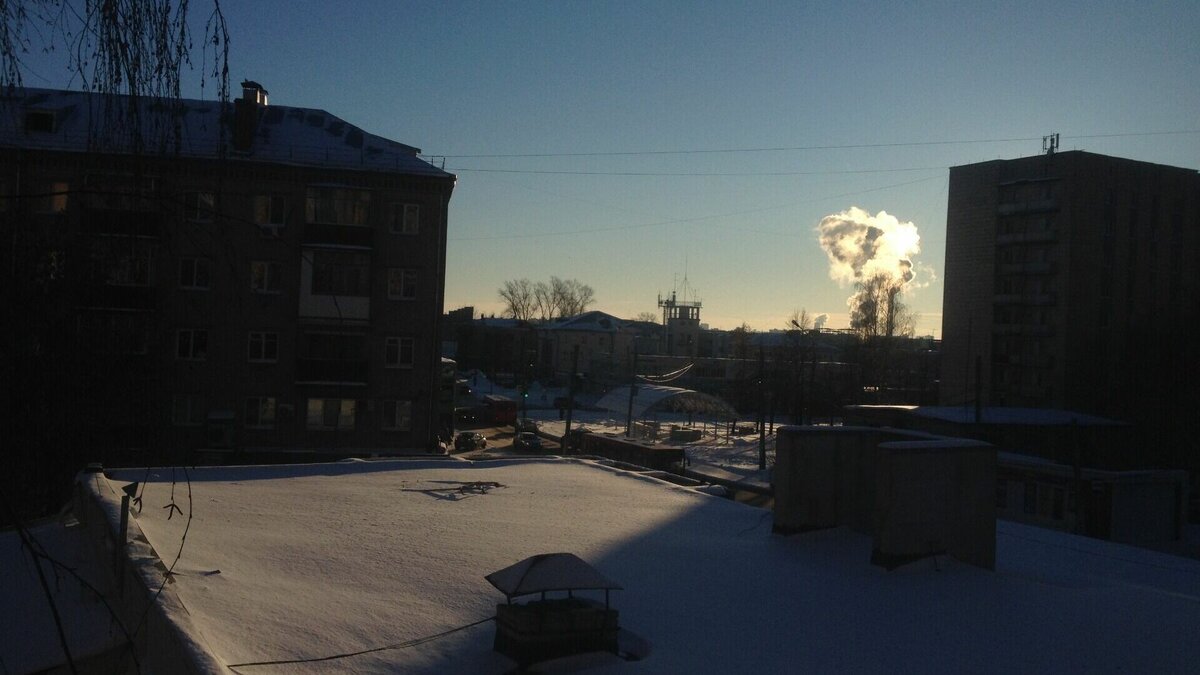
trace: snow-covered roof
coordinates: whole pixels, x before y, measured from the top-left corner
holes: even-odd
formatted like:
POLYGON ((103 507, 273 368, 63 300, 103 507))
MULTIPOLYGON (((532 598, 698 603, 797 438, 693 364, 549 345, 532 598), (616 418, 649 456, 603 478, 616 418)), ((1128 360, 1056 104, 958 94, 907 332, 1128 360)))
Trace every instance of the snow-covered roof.
MULTIPOLYGON (((491 650, 495 627, 488 621, 426 642, 420 640, 491 617, 500 598, 483 575, 545 551, 572 551, 625 588, 612 599, 621 627, 651 644, 649 656, 635 663, 605 654, 577 657, 555 673, 592 666, 603 672, 671 673, 692 672, 1052 672, 1064 669, 1080 672, 1188 672, 1199 662, 1200 562, 1003 521, 998 523, 996 571, 989 571, 939 556, 889 572, 870 564, 871 538, 840 528, 787 537, 772 534, 769 512, 648 477, 581 460, 536 459, 475 462, 425 460, 252 467, 201 467, 190 470, 191 486, 171 483, 172 469, 151 469, 142 496, 145 508, 131 523, 131 540, 144 535, 148 544, 136 544, 132 564, 158 579, 187 533, 172 582, 163 592, 179 602, 170 611, 185 618, 195 645, 223 664, 324 657, 377 648, 356 657, 238 672, 512 672, 513 662, 491 650), (168 518, 172 498, 192 518, 168 518)), ((124 482, 147 478, 147 471, 129 469, 84 486, 95 498, 115 500, 124 482)))
MULTIPOLYGON (((660 385, 638 384, 634 397, 632 410, 634 417, 641 417, 648 412, 669 410, 686 411, 711 415, 721 418, 736 418, 736 412, 729 404, 716 396, 688 389, 660 385)), ((630 391, 628 386, 615 387, 598 400, 596 407, 618 413, 625 414, 629 409, 629 397, 630 391)))
POLYGON ((557 591, 592 590, 620 590, 621 586, 603 575, 593 567, 572 553, 561 552, 535 555, 485 576, 486 580, 510 598, 530 594, 557 591))
POLYGON ((615 316, 598 310, 593 310, 540 326, 540 330, 553 331, 575 331, 606 332, 610 333, 623 331, 626 321, 615 316))
POLYGON ((371 134, 324 110, 276 105, 262 106, 251 149, 247 152, 234 152, 232 144, 233 101, 223 109, 219 102, 190 99, 171 100, 145 97, 136 104, 137 125, 131 124, 130 97, 86 92, 28 88, 16 88, 0 92, 0 146, 74 152, 101 150, 117 153, 130 153, 136 144, 148 153, 197 158, 214 158, 223 154, 232 160, 408 173, 446 177, 451 175, 419 158, 417 148, 371 134), (26 115, 33 111, 53 115, 52 129, 45 131, 26 130, 26 115), (134 144, 136 129, 140 129, 140 143, 134 144))
POLYGON ((847 411, 867 413, 897 413, 961 424, 976 424, 1042 426, 1125 426, 1125 423, 1087 414, 1065 410, 1015 407, 983 406, 980 410, 980 419, 977 423, 975 405, 952 406, 875 405, 846 405, 847 411))

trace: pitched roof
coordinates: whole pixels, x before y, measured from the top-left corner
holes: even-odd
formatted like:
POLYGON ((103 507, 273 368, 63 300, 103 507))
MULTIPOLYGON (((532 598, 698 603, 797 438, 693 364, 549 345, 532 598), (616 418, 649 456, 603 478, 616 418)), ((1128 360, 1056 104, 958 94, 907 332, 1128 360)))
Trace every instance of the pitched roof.
POLYGON ((134 101, 130 96, 31 88, 15 88, 0 92, 0 146, 71 152, 109 152, 123 155, 136 149, 165 155, 198 158, 227 157, 231 160, 407 173, 447 177, 452 176, 418 157, 419 149, 369 133, 324 110, 276 105, 262 106, 250 151, 236 153, 232 147, 234 104, 192 99, 175 100, 149 97, 134 101), (26 123, 28 113, 44 113, 52 116, 51 128, 41 131, 28 130, 26 123))

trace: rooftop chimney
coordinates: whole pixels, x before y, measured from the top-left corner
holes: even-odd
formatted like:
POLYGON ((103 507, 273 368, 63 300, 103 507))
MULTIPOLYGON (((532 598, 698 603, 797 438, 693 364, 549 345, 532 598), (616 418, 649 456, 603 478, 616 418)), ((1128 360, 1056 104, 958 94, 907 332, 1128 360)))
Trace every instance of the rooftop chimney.
POLYGON ((241 83, 243 94, 240 99, 235 100, 235 107, 233 137, 234 150, 240 152, 250 152, 252 147, 259 116, 259 108, 268 106, 268 92, 257 82, 246 80, 241 83))

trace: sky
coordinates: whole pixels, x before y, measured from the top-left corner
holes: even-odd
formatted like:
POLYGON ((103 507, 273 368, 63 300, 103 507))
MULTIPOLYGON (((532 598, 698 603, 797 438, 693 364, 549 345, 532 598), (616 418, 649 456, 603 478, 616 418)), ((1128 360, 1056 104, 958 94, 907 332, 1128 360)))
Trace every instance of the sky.
MULTIPOLYGON (((1061 133, 1060 151, 1077 149, 1190 168, 1200 168, 1200 2, 907 3, 671 2, 371 3, 293 2, 223 3, 230 34, 230 79, 262 82, 275 104, 322 108, 368 131, 423 149, 424 156, 459 177, 450 205, 445 310, 469 305, 488 314, 504 311, 496 290, 508 279, 575 278, 595 289, 596 308, 625 318, 657 309, 657 299, 674 291, 702 302, 701 321, 717 328, 781 329, 795 309, 828 316, 826 327, 846 327, 851 284, 831 263, 818 241, 818 224, 852 208, 915 228, 919 238, 905 300, 919 315, 918 333, 940 337, 948 166, 1039 154, 1045 134, 1061 133)), ((27 59, 26 85, 70 87, 65 69, 36 54, 27 59)), ((199 96, 200 69, 185 78, 186 95, 199 96)), ((199 21, 210 5, 197 0, 191 9, 199 21)))

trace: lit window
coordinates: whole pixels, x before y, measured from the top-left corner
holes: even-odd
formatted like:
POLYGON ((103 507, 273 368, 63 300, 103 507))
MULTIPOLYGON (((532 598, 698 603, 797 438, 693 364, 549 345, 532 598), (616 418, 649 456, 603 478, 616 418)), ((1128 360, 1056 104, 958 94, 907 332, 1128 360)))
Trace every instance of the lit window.
POLYGON ((394 430, 407 431, 411 429, 412 407, 412 402, 407 400, 383 400, 382 405, 382 428, 388 430, 394 430))
POLYGON ((355 423, 355 401, 346 399, 309 399, 307 405, 306 427, 311 430, 353 430, 355 423))
POLYGON ((276 399, 272 397, 251 397, 246 399, 245 416, 245 426, 253 428, 273 428, 275 423, 276 409, 276 399))
POLYGON ((392 368, 412 368, 414 360, 414 338, 410 337, 386 337, 385 354, 385 367, 392 368))
POLYGON ((68 197, 70 190, 70 184, 66 182, 47 182, 37 187, 40 194, 34 202, 34 208, 36 212, 44 214, 60 214, 66 212, 68 204, 68 197))
POLYGON ((419 233, 419 222, 420 208, 418 204, 402 203, 391 203, 389 231, 394 234, 415 235, 419 233))
POLYGON ((177 333, 177 358, 181 360, 205 360, 207 356, 207 330, 201 329, 180 329, 177 333))
POLYGON ((278 262, 253 261, 251 265, 251 288, 254 293, 275 294, 280 292, 280 278, 281 270, 278 262))
POLYGON ((179 275, 179 285, 181 289, 196 290, 206 290, 210 288, 210 261, 205 258, 182 258, 180 262, 179 275))
POLYGON ((388 281, 387 294, 389 299, 415 299, 417 295, 417 270, 410 268, 390 268, 388 272, 388 281))
POLYGON ((248 360, 252 362, 276 362, 278 357, 278 334, 273 332, 250 332, 248 339, 248 360))

